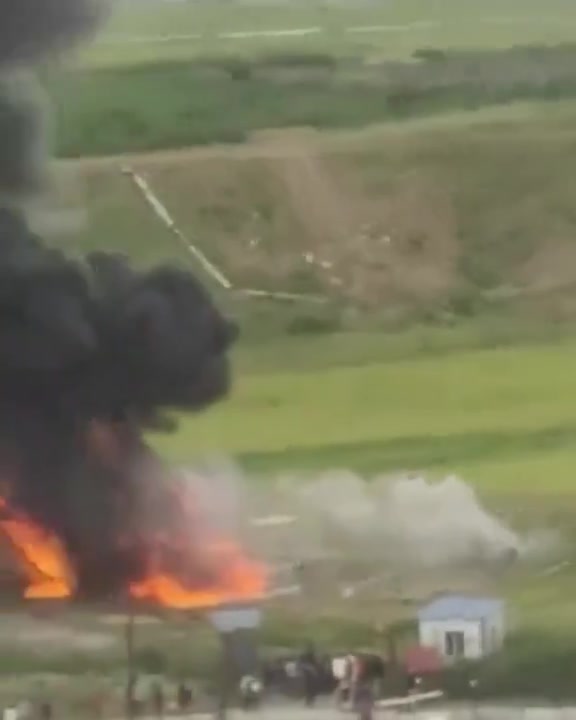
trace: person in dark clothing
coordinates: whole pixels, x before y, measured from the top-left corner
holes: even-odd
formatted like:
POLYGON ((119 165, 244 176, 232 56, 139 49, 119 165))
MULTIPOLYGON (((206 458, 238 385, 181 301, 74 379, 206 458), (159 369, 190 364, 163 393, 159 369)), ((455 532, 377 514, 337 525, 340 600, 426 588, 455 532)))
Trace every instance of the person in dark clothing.
POLYGON ((164 707, 165 703, 164 692, 161 682, 155 682, 152 686, 150 700, 151 700, 152 710, 156 717, 160 720, 164 717, 164 707))
POLYGON ((374 687, 379 666, 371 661, 371 656, 365 655, 358 655, 355 660, 352 683, 354 706, 360 720, 372 720, 375 700, 374 687))
POLYGON ((307 665, 302 667, 302 674, 303 692, 305 703, 307 707, 314 707, 318 694, 318 683, 317 670, 313 666, 307 665))
POLYGON ((193 693, 191 687, 185 682, 183 681, 178 684, 177 691, 176 703, 180 714, 186 714, 190 712, 193 704, 193 693))
POLYGON ((49 701, 45 700, 40 703, 38 709, 39 720, 52 720, 53 714, 53 710, 52 705, 49 701))
POLYGON ((298 663, 303 692, 304 700, 307 707, 313 707, 319 694, 320 676, 320 669, 318 659, 313 645, 309 644, 301 655, 298 663))

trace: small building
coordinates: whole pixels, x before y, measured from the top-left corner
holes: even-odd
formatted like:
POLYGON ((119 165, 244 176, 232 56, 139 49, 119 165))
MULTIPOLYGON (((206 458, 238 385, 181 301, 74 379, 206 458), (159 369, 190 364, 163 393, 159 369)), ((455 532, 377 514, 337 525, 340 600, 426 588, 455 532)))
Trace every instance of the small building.
POLYGON ((435 599, 418 611, 419 644, 424 647, 434 648, 447 663, 482 658, 500 649, 505 637, 505 606, 502 600, 492 598, 457 595, 445 595, 435 599))

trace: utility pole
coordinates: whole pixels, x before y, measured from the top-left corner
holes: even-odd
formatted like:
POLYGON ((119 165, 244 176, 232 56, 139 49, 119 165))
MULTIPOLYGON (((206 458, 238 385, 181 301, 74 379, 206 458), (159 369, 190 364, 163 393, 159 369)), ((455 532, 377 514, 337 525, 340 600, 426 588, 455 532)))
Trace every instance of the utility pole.
POLYGON ((126 698, 126 706, 125 710, 126 720, 134 720, 134 704, 135 674, 134 639, 135 633, 135 622, 134 613, 131 608, 126 617, 125 630, 125 640, 126 662, 127 675, 126 698))
POLYGON ((215 714, 216 720, 226 720, 231 702, 235 694, 241 677, 255 671, 255 648, 254 633, 261 624, 261 611, 257 606, 227 606, 216 609, 209 613, 209 620, 219 634, 221 642, 220 679, 216 710, 215 714))

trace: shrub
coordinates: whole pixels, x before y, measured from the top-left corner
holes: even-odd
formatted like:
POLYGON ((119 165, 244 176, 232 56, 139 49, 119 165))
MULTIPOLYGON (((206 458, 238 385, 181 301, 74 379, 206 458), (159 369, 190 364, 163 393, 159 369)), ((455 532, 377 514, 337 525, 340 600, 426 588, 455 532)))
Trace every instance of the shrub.
POLYGON ((542 700, 576 699, 576 686, 574 682, 574 668, 576 664, 576 640, 559 636, 523 633, 509 638, 506 648, 499 654, 480 662, 462 664, 449 670, 444 673, 443 684, 447 692, 454 698, 487 697, 528 698, 542 700), (478 685, 472 686, 470 680, 476 680, 478 685))
POLYGON ((265 56, 258 61, 235 56, 201 60, 85 70, 72 75, 52 77, 46 80, 59 109, 58 150, 62 156, 92 155, 244 140, 251 132, 263 129, 302 126, 322 128, 356 127, 388 119, 528 99, 554 100, 576 96, 576 45, 544 48, 515 48, 499 51, 457 52, 423 48, 414 55, 423 62, 384 62, 378 67, 356 67, 354 73, 347 73, 343 63, 326 53, 288 53, 265 56), (256 73, 256 68, 297 68, 294 81, 287 83, 275 76, 283 73, 256 73), (206 67, 219 71, 206 74, 206 67))
POLYGON ((340 328, 340 323, 338 318, 332 315, 327 316, 307 314, 297 315, 289 321, 287 329, 288 334, 295 335, 308 335, 327 334, 337 332, 340 328))
POLYGON ((471 286, 462 286, 453 291, 448 300, 447 307, 448 312, 452 313, 458 317, 472 317, 479 311, 482 301, 481 296, 477 289, 471 286))
POLYGON ((413 54, 414 59, 421 61, 428 62, 438 62, 445 61, 448 57, 447 52, 444 50, 436 48, 424 48, 420 49, 417 49, 413 54))
POLYGON ((265 67, 306 68, 322 69, 329 70, 335 70, 338 65, 338 59, 332 55, 325 53, 311 53, 285 52, 266 55, 259 59, 258 64, 265 67))
POLYGON ((249 61, 238 58, 229 58, 220 62, 216 65, 223 70, 228 75, 230 79, 237 82, 248 81, 252 77, 253 67, 249 61))

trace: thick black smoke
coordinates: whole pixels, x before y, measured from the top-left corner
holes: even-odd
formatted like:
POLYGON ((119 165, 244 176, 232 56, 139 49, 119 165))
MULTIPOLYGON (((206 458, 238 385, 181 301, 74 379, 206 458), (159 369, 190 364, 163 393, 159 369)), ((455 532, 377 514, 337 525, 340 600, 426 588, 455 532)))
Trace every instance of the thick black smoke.
MULTIPOLYGON (((173 409, 200 411, 228 391, 229 375, 227 352, 235 336, 235 328, 222 317, 206 291, 191 274, 164 266, 147 272, 135 271, 120 257, 97 253, 77 262, 46 246, 30 232, 19 200, 35 188, 41 174, 41 124, 33 97, 27 95, 21 80, 22 69, 58 51, 92 28, 98 7, 92 0, 0 0, 0 485, 11 504, 62 539, 78 574, 80 594, 94 596, 111 594, 142 575, 147 557, 142 537, 150 528, 140 528, 142 499, 147 493, 142 473, 161 472, 140 439, 143 429, 162 426, 164 413, 173 409)), ((177 504, 161 493, 155 497, 159 534, 177 504)))
POLYGON ((105 0, 0 0, 0 65, 4 66, 36 63, 68 48, 87 34, 94 30, 105 9, 105 0))

